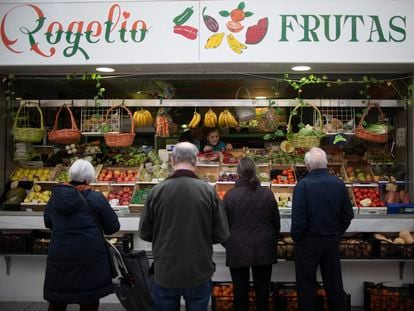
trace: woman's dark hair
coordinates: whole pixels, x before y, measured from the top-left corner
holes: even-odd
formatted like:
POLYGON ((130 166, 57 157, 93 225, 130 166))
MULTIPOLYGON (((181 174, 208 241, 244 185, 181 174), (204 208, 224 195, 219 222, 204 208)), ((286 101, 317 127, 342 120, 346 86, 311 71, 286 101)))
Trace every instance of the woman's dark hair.
POLYGON ((253 189, 257 188, 260 183, 258 178, 256 174, 256 166, 253 160, 251 160, 251 159, 246 157, 241 159, 238 165, 237 169, 237 173, 239 177, 240 178, 247 179, 249 183, 249 188, 253 189))

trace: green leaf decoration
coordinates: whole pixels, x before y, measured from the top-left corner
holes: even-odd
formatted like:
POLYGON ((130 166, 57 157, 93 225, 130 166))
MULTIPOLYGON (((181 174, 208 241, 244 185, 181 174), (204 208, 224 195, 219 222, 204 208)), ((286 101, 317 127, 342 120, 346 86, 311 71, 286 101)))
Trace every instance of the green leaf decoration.
POLYGON ((297 127, 298 125, 298 129, 299 127, 300 129, 305 127, 305 124, 303 122, 299 122, 301 123, 298 123, 297 127))
POLYGON ((237 8, 240 10, 244 10, 245 6, 245 3, 244 2, 240 2, 237 8))
POLYGON ((228 11, 224 10, 222 11, 219 12, 219 13, 222 17, 226 17, 230 16, 230 13, 228 11))
POLYGON ((356 117, 361 118, 362 117, 362 113, 358 113, 357 112, 356 117))
POLYGON ((250 17, 255 14, 249 11, 247 11, 246 13, 245 11, 245 15, 244 13, 245 17, 250 17))
POLYGON ((368 125, 366 121, 363 121, 362 124, 363 126, 367 126, 368 125))

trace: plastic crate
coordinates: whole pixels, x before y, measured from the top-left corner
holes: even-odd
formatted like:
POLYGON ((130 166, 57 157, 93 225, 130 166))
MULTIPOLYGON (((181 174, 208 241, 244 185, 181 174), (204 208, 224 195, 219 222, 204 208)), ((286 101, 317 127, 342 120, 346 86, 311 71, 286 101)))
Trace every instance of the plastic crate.
POLYGON ((414 214, 414 203, 388 203, 387 206, 387 214, 414 214))
POLYGON ((340 253, 341 258, 355 259, 375 258, 375 248, 373 240, 368 238, 360 237, 351 237, 349 238, 342 238, 339 245, 340 253))
MULTIPOLYGON (((276 282, 275 285, 274 296, 275 294, 275 310, 280 311, 298 311, 298 299, 296 287, 296 283, 292 282, 276 282)), ((315 311, 328 311, 328 306, 325 291, 322 283, 318 283, 316 295, 317 295, 316 303, 316 307, 315 311)), ((350 294, 345 294, 345 299, 344 303, 346 307, 345 310, 350 311, 351 309, 351 298, 350 294)))
POLYGON ((31 235, 32 241, 32 253, 35 254, 47 254, 50 243, 51 237, 51 233, 49 232, 35 232, 31 235))
POLYGON ((30 253, 31 249, 30 232, 24 233, 18 233, 0 232, 0 254, 19 254, 30 253))
POLYGON ((117 237, 108 237, 107 240, 109 240, 111 244, 115 246, 118 250, 122 251, 125 253, 127 253, 133 250, 133 234, 125 234, 125 235, 117 237))
MULTIPOLYGON (((213 282, 212 299, 212 311, 226 311, 233 310, 233 304, 234 300, 233 295, 233 282, 213 282)), ((256 311, 256 302, 254 289, 252 281, 249 288, 249 311, 256 311)), ((275 306, 273 292, 274 283, 271 283, 269 289, 269 311, 275 311, 275 306)))
POLYGON ((410 259, 414 258, 414 244, 396 244, 385 241, 381 241, 377 240, 375 241, 376 245, 376 251, 378 258, 385 259, 410 259))
POLYGON ((408 284, 397 287, 398 286, 386 286, 381 283, 364 282, 364 311, 414 311, 414 284, 408 284))

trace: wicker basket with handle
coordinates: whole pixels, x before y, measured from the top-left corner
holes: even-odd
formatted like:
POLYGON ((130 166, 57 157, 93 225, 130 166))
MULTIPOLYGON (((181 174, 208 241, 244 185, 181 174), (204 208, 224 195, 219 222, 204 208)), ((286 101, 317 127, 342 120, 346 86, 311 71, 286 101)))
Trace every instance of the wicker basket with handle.
POLYGON ((364 140, 377 143, 386 143, 388 140, 388 131, 387 133, 379 134, 368 131, 363 127, 363 124, 364 120, 368 113, 370 109, 374 107, 377 108, 379 114, 378 119, 379 122, 383 122, 385 120, 385 116, 378 104, 372 103, 371 102, 366 110, 364 110, 363 114, 355 131, 355 136, 363 140, 364 140))
POLYGON ((74 118, 73 114, 71 110, 67 105, 61 106, 56 114, 53 129, 48 132, 48 140, 53 143, 58 144, 73 144, 79 141, 81 136, 81 132, 78 127, 74 118), (66 108, 69 113, 71 121, 71 128, 63 129, 58 129, 58 119, 63 108, 66 108))
POLYGON ((130 131, 129 133, 109 132, 104 134, 104 139, 106 144, 110 147, 126 147, 132 145, 134 140, 135 134, 134 124, 131 111, 129 109, 122 105, 118 105, 118 106, 111 107, 107 112, 105 118, 105 124, 108 120, 108 118, 111 111, 117 108, 122 108, 127 111, 128 115, 131 120, 131 126, 130 131))
MULTIPOLYGON (((255 112, 255 108, 252 106, 244 106, 238 105, 240 106, 235 107, 235 111, 237 118, 239 122, 248 121, 254 119, 256 115, 255 112)), ((247 94, 248 95, 250 104, 251 104, 251 96, 249 90, 245 87, 241 87, 237 90, 236 95, 236 100, 238 103, 238 98, 240 90, 244 89, 247 94)))
POLYGON ((292 118, 296 111, 300 108, 306 107, 310 107, 316 110, 318 118, 317 121, 317 127, 323 134, 323 127, 322 116, 319 109, 315 106, 309 103, 303 103, 296 106, 292 111, 289 117, 287 128, 287 137, 293 146, 297 148, 309 148, 316 147, 320 145, 320 136, 304 136, 297 133, 292 133, 292 118))
POLYGON ((40 115, 40 128, 24 127, 19 127, 18 122, 22 109, 28 107, 28 103, 21 103, 17 111, 14 122, 13 130, 12 130, 15 141, 28 142, 38 142, 42 141, 45 132, 44 125, 43 114, 38 104, 35 104, 33 107, 37 109, 40 115))

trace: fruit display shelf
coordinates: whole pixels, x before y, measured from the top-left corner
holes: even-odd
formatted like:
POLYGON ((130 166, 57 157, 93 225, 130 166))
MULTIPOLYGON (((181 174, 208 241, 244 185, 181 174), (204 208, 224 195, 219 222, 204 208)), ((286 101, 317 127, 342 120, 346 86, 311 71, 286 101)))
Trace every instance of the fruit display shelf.
POLYGON ((133 195, 131 201, 129 205, 129 209, 130 213, 142 213, 144 208, 145 203, 150 190, 153 186, 157 184, 158 183, 144 182, 137 182, 135 186, 133 195))
POLYGON ((132 184, 139 180, 139 167, 112 167, 98 166, 96 170, 96 180, 99 182, 125 183, 132 184))
POLYGON ((44 164, 41 161, 40 164, 33 164, 33 166, 26 166, 16 167, 9 177, 9 181, 17 181, 21 182, 22 181, 26 182, 43 181, 54 181, 53 176, 55 176, 54 169, 55 171, 55 167, 36 167, 35 165, 39 166, 44 164))
POLYGON ((292 203, 294 187, 287 187, 283 185, 272 185, 271 190, 273 193, 275 197, 276 202, 277 202, 280 215, 291 215, 292 209, 292 203))

